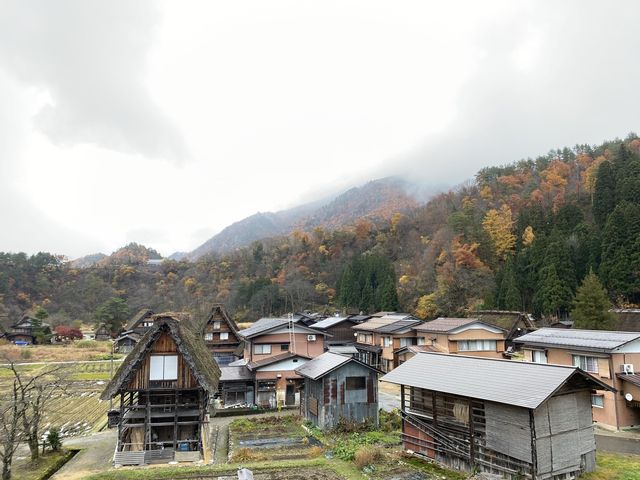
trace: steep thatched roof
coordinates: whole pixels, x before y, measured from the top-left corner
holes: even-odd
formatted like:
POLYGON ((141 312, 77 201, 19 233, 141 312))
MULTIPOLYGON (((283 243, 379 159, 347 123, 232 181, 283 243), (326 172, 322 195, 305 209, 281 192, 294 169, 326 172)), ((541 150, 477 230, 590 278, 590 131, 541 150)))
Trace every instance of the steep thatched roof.
POLYGON ((153 309, 146 308, 142 308, 128 321, 123 331, 128 331, 134 329, 137 325, 139 323, 143 320, 154 315, 153 309))
POLYGON ((190 367, 193 374, 201 387, 211 393, 217 392, 221 372, 205 344, 202 336, 196 330, 189 314, 180 312, 167 312, 161 314, 153 315, 154 324, 144 335, 125 359, 100 397, 104 400, 111 398, 127 385, 134 374, 142 364, 150 348, 157 339, 165 332, 175 341, 178 351, 190 367))
POLYGON ((223 321, 227 323, 230 329, 237 338, 239 338, 238 332, 239 330, 237 325, 235 321, 229 316, 223 303, 219 303, 213 304, 209 315, 205 317, 199 321, 195 322, 197 331, 203 334, 205 328, 208 323, 215 320, 219 320, 223 321))
POLYGON ((481 310, 475 312, 475 316, 480 320, 484 322, 508 331, 508 338, 515 337, 537 329, 533 320, 526 312, 513 311, 491 310, 481 310))
POLYGON ((630 308, 624 309, 614 309, 610 310, 614 315, 616 319, 616 325, 614 330, 621 331, 640 332, 640 309, 630 308))

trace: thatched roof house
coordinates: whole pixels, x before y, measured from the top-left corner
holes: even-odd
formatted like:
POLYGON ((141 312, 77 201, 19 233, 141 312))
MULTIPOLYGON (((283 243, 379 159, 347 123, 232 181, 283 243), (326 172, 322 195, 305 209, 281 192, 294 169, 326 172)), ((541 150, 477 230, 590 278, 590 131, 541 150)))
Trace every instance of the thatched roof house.
POLYGON ((152 316, 153 324, 131 351, 101 395, 102 400, 120 396, 120 410, 116 420, 118 427, 118 436, 114 461, 115 465, 142 464, 151 462, 190 461, 209 460, 211 453, 209 446, 209 410, 210 400, 217 391, 221 372, 188 314, 170 312, 152 316))

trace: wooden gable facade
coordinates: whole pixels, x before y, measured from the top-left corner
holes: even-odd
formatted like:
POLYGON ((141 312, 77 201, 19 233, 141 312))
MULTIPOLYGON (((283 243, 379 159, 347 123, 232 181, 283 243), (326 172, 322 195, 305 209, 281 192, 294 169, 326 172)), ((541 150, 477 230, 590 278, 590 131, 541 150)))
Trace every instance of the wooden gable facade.
POLYGON ((111 424, 117 424, 118 430, 116 450, 113 462, 117 465, 144 464, 158 462, 210 460, 211 452, 209 445, 209 412, 210 400, 216 392, 220 372, 203 342, 186 316, 174 314, 154 315, 154 324, 140 340, 124 361, 102 395, 103 400, 119 396, 120 404, 119 411, 109 413, 117 417, 117 421, 110 420, 111 424))
POLYGON ((210 313, 203 327, 203 338, 206 345, 216 361, 220 365, 226 365, 241 358, 242 352, 242 340, 238 334, 238 328, 236 324, 226 311, 224 305, 220 304, 215 304, 212 308, 210 313))

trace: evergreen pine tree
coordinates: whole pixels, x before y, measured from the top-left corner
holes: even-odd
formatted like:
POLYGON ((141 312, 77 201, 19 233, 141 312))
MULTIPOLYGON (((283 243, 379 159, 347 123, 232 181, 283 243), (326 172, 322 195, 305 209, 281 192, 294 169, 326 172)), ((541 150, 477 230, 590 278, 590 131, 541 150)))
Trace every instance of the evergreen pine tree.
POLYGON ((367 281, 362 291, 360 302, 359 306, 361 311, 365 312, 369 312, 373 313, 375 309, 375 305, 374 290, 369 281, 367 281))
POLYGON ((608 161, 604 161, 598 168, 594 192, 593 205, 593 215, 596 223, 601 229, 605 224, 609 213, 612 212, 615 206, 615 198, 616 184, 614 174, 611 165, 608 161))
POLYGON ((609 310, 611 307, 611 303, 604 288, 595 274, 591 270, 584 279, 581 285, 577 290, 571 313, 575 328, 608 330, 615 328, 615 319, 613 315, 609 310))
POLYGON ((397 311, 399 308, 399 303, 396 289, 395 284, 393 277, 388 276, 382 286, 381 291, 381 297, 380 310, 385 311, 397 311))
POLYGON ((507 266, 504 273, 500 287, 500 295, 501 303, 498 307, 508 310, 521 310, 522 308, 521 294, 518 288, 516 279, 512 263, 508 262, 507 266))
POLYGON ((564 317, 568 311, 573 295, 571 289, 559 278, 554 264, 549 264, 543 268, 540 274, 540 282, 537 297, 537 306, 540 312, 544 315, 551 315, 557 317, 564 317))
POLYGON ((640 302, 640 256, 638 250, 640 243, 640 205, 633 204, 628 202, 621 202, 608 217, 602 236, 602 253, 599 273, 608 291, 616 297, 622 297, 633 303, 640 302))

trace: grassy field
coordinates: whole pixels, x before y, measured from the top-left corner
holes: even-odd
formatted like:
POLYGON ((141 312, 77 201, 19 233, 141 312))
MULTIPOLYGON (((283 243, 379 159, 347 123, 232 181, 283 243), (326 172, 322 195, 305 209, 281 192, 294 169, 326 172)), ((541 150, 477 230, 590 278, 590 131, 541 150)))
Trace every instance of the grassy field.
MULTIPOLYGON (((112 344, 108 341, 99 342, 80 340, 69 344, 17 346, 12 344, 6 344, 0 345, 0 363, 5 363, 4 359, 8 359, 17 363, 40 362, 81 361, 106 360, 110 358, 112 344)), ((115 358, 119 358, 122 356, 117 354, 115 358)))
POLYGON ((23 458, 14 462, 12 470, 13 478, 23 480, 38 480, 49 477, 52 473, 58 470, 76 452, 64 451, 57 452, 48 452, 40 457, 38 461, 34 463, 27 458, 23 458))
POLYGON ((607 453, 599 453, 597 456, 597 467, 596 471, 582 476, 580 480, 640 480, 640 455, 630 455, 607 453))

